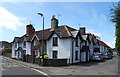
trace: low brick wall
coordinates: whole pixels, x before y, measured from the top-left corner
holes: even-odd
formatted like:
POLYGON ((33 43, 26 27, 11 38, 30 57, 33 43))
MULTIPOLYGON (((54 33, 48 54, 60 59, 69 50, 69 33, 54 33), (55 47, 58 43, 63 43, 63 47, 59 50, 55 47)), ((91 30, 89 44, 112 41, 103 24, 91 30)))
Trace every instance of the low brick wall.
MULTIPOLYGON (((43 65, 44 66, 64 66, 69 65, 67 63, 67 59, 56 59, 44 58, 43 62, 44 60, 43 65)), ((29 55, 26 56, 26 61, 25 62, 31 63, 40 64, 41 66, 41 58, 35 58, 35 56, 29 55)))
POLYGON ((26 58, 26 62, 33 63, 34 61, 33 56, 31 55, 27 55, 26 58))
POLYGON ((35 58, 34 61, 35 64, 39 64, 41 61, 41 59, 39 58, 35 58))
POLYGON ((47 58, 43 60, 45 61, 44 62, 43 66, 66 66, 67 64, 67 59, 52 59, 47 58))

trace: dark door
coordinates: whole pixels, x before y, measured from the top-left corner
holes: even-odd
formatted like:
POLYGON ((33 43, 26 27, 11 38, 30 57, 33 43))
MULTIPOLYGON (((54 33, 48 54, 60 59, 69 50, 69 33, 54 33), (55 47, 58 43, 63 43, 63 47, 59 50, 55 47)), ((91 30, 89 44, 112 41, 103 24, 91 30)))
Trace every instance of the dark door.
POLYGON ((53 51, 53 58, 57 58, 58 56, 58 51, 53 51))

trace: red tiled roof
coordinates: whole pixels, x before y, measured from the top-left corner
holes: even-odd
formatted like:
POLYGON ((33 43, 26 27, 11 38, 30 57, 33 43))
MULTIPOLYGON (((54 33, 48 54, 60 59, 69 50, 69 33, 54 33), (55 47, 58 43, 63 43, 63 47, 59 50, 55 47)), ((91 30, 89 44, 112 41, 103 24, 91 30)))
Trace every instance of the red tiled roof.
MULTIPOLYGON (((58 26, 58 28, 57 28, 53 31, 51 31, 51 28, 45 29, 44 32, 44 38, 45 40, 49 39, 49 38, 54 32, 58 34, 60 38, 74 37, 73 36, 71 32, 72 31, 78 31, 76 29, 66 26, 68 25, 64 25, 62 26, 58 26)), ((16 42, 22 42, 23 38, 25 37, 27 41, 31 41, 31 40, 33 37, 35 33, 39 39, 40 40, 42 40, 42 31, 44 30, 39 30, 41 31, 34 31, 36 32, 28 36, 26 34, 21 37, 16 37, 14 38, 18 41, 16 42)))
MULTIPOLYGON (((78 31, 76 29, 69 27, 65 25, 61 26, 57 26, 59 27, 57 28, 53 31, 51 31, 51 28, 47 29, 44 30, 44 39, 47 40, 54 32, 58 34, 60 38, 62 38, 73 37, 73 36, 71 32, 72 31, 78 31)), ((38 31, 35 32, 35 33, 39 39, 40 41, 42 38, 42 30, 38 31)))
POLYGON ((102 45, 110 48, 107 44, 102 41, 99 40, 99 45, 102 45))

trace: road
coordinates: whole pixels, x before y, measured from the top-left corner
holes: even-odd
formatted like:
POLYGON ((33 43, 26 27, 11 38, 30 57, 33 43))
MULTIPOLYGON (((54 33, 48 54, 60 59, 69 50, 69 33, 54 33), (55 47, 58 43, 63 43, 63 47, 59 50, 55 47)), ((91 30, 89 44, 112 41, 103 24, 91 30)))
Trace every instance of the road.
POLYGON ((118 57, 114 57, 113 59, 106 60, 103 62, 97 62, 95 61, 94 63, 94 61, 86 63, 81 63, 74 65, 67 66, 57 67, 44 67, 37 65, 28 63, 15 60, 15 61, 11 59, 2 58, 2 63, 1 61, 2 67, 2 75, 46 75, 44 76, 51 75, 118 75, 118 57), (31 66, 35 66, 33 67, 31 69, 31 66))
POLYGON ((46 73, 50 74, 48 75, 118 75, 118 57, 114 57, 113 59, 106 60, 102 62, 94 61, 89 62, 85 63, 81 63, 74 65, 67 66, 57 67, 43 67, 45 68, 41 70, 44 71, 50 71, 46 73))
POLYGON ((43 75, 39 72, 38 72, 34 69, 21 64, 15 62, 11 60, 8 60, 4 58, 2 58, 2 64, 1 62, 2 66, 2 75, 43 75))

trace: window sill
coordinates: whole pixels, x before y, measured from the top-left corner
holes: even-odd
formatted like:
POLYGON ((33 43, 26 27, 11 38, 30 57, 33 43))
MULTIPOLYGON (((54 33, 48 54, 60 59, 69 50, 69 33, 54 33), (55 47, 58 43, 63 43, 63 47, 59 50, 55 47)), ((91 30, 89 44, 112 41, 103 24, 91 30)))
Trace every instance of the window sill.
POLYGON ((59 46, 57 45, 52 45, 55 46, 59 46))
POLYGON ((79 59, 74 59, 77 60, 79 59))

